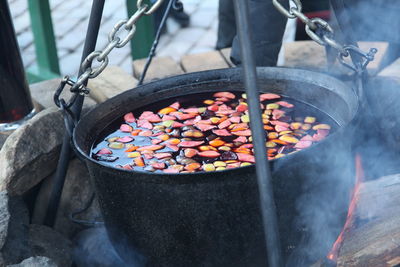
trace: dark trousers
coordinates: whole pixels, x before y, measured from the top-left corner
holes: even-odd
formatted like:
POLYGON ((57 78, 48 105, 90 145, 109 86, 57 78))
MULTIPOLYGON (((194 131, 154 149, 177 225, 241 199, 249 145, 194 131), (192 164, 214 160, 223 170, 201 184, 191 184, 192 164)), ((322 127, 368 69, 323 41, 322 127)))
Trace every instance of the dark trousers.
MULTIPOLYGON (((348 31, 355 40, 364 41, 385 41, 390 43, 390 48, 385 58, 385 64, 388 64, 400 55, 400 32, 398 29, 400 25, 400 4, 394 0, 339 0, 344 1, 346 8, 346 12, 351 21, 342 23, 347 26, 343 31, 348 31)), ((287 19, 280 13, 276 9, 273 5, 271 0, 245 0, 249 2, 250 19, 249 24, 253 34, 253 41, 254 55, 257 55, 255 59, 257 66, 275 66, 277 61, 278 54, 282 43, 282 39, 287 19)), ((236 28, 233 4, 233 0, 219 0, 219 15, 218 38, 216 48, 221 49, 227 47, 232 47, 231 58, 232 62, 238 65, 241 65, 239 45, 236 35, 236 28)), ((328 0, 302 0, 304 12, 308 12, 328 8, 328 0)), ((288 4, 289 0, 280 0, 281 4, 288 8, 288 4)))
MULTIPOLYGON (((250 26, 253 33, 253 40, 252 41, 255 55, 257 55, 255 60, 257 66, 272 66, 276 65, 278 54, 282 43, 282 39, 287 19, 278 12, 273 5, 271 0, 248 0, 251 20, 250 21, 250 26)), ((219 49, 232 46, 231 59, 234 64, 239 65, 241 64, 238 40, 237 39, 233 4, 232 0, 219 0, 219 19, 217 49, 219 49)), ((284 5, 288 8, 288 1, 282 1, 284 5)))

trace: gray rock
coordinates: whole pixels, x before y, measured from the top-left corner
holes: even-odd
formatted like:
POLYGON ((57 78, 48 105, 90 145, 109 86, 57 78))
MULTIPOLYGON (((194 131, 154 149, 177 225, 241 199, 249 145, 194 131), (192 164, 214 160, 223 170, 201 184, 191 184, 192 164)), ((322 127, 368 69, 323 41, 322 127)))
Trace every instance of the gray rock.
POLYGON ((22 261, 21 263, 12 265, 8 265, 7 267, 57 267, 57 264, 52 260, 46 257, 38 256, 34 257, 31 257, 22 261))
MULTIPOLYGON (((59 206, 54 227, 54 229, 63 234, 70 239, 85 228, 82 225, 75 223, 70 220, 70 215, 75 212, 81 210, 86 206, 90 199, 94 190, 90 183, 88 171, 85 165, 78 159, 72 159, 70 163, 67 173, 59 206)), ((45 215, 45 210, 52 186, 53 177, 45 178, 35 204, 35 209, 33 218, 33 222, 38 224, 42 223, 45 215)), ((97 199, 94 199, 94 201, 88 209, 81 213, 80 213, 73 217, 80 220, 86 220, 90 221, 95 220, 101 220, 101 214, 99 210, 97 199)))
POLYGON ((0 132, 0 149, 1 149, 6 140, 13 131, 8 131, 4 132, 0 132))
POLYGON ((3 191, 4 192, 0 192, 0 245, 1 249, 5 244, 7 235, 10 217, 9 209, 8 206, 9 202, 8 195, 7 193, 3 191))
POLYGON ((29 227, 29 244, 31 251, 31 255, 36 256, 44 256, 53 259, 55 263, 59 266, 67 267, 72 265, 72 242, 64 237, 63 235, 44 225, 39 225, 31 224, 29 227))
POLYGON ((0 191, 7 190, 10 195, 21 195, 27 191, 53 172, 57 163, 59 153, 64 133, 64 124, 61 112, 54 108, 43 110, 9 136, 0 151, 0 161, 3 165, 0 169, 0 191))
MULTIPOLYGON (((30 249, 28 244, 29 214, 28 210, 21 196, 17 196, 13 197, 9 197, 7 207, 0 208, 1 216, 8 213, 9 220, 6 227, 2 219, 1 232, 2 238, 5 233, 5 240, 1 247, 1 252, 3 259, 6 264, 14 264, 19 262, 26 258, 30 257, 30 249), (4 229, 6 232, 4 233, 4 229)), ((4 192, 3 195, 1 200, 5 199, 4 198, 4 192)))
POLYGON ((90 93, 90 97, 98 103, 104 102, 106 100, 112 97, 136 86, 137 80, 131 75, 126 72, 118 66, 108 66, 101 74, 94 79, 89 80, 88 86, 91 90, 90 93))

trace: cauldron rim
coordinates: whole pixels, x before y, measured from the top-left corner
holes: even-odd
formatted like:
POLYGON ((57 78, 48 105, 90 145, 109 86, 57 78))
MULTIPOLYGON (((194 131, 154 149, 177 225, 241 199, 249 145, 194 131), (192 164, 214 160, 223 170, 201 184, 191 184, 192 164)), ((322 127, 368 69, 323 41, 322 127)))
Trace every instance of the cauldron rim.
MULTIPOLYGON (((83 160, 87 160, 91 163, 97 165, 105 171, 118 172, 124 175, 133 175, 136 173, 147 176, 152 177, 152 179, 148 178, 148 183, 178 183, 209 182, 211 177, 216 176, 209 174, 214 174, 230 172, 239 172, 244 171, 245 172, 251 168, 254 168, 254 165, 233 168, 220 171, 207 172, 203 171, 199 171, 192 173, 186 173, 183 175, 180 173, 156 173, 139 170, 127 170, 111 166, 99 161, 97 161, 91 157, 77 144, 76 131, 79 125, 79 121, 73 132, 73 147, 76 151, 78 156, 83 160), (191 176, 196 178, 192 180, 184 179, 179 178, 183 176, 191 176)), ((338 129, 323 140, 314 144, 310 147, 294 153, 286 155, 281 158, 269 160, 270 165, 273 171, 274 166, 293 159, 300 155, 317 149, 325 143, 333 139, 349 125, 354 120, 359 109, 359 102, 358 97, 352 89, 336 78, 323 73, 315 72, 315 71, 283 67, 257 67, 257 71, 262 70, 283 70, 291 72, 299 71, 326 78, 327 79, 334 79, 337 83, 341 83, 343 87, 347 87, 357 99, 351 118, 347 122, 340 124, 338 129)), ((117 98, 119 98, 133 90, 141 90, 147 87, 163 83, 177 78, 193 77, 190 84, 201 84, 200 79, 194 78, 197 76, 212 74, 224 71, 240 71, 240 68, 226 68, 222 69, 219 69, 188 73, 164 78, 150 82, 128 90, 109 99, 99 104, 84 115, 82 120, 87 116, 100 108, 104 105, 117 98)), ((225 81, 221 79, 211 79, 206 82, 221 81, 225 81)), ((303 82, 311 83, 314 81, 305 79, 303 82)), ((226 179, 211 179, 213 180, 222 182, 226 179)), ((310 78, 306 74, 306 78, 310 78)))

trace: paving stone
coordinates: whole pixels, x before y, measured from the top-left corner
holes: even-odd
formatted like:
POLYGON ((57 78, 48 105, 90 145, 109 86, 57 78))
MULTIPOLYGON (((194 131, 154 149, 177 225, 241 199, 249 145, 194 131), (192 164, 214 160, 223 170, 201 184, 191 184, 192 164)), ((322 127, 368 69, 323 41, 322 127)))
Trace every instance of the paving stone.
POLYGON ((213 51, 209 52, 199 54, 187 55, 186 55, 182 57, 181 63, 182 67, 185 71, 186 72, 192 72, 208 70, 213 69, 228 68, 229 66, 219 52, 220 51, 213 51))
MULTIPOLYGON (((184 72, 180 66, 170 57, 157 57, 153 59, 153 60, 146 74, 145 81, 151 81, 151 80, 163 78, 176 75, 183 74, 184 72)), ((133 63, 134 76, 139 79, 142 73, 144 66, 146 62, 146 59, 141 59, 139 60, 135 60, 133 63)))
POLYGON ((170 42, 169 44, 164 47, 160 47, 159 51, 157 54, 158 57, 170 57, 174 60, 176 61, 180 61, 181 57, 187 53, 193 45, 193 43, 192 42, 180 41, 176 41, 180 39, 174 39, 176 40, 170 42))
POLYGON ((88 88, 91 88, 90 97, 98 103, 100 103, 112 97, 136 86, 137 80, 132 76, 127 73, 119 67, 115 66, 108 66, 99 76, 94 79, 89 80, 88 88))
POLYGON ((199 8, 204 9, 212 9, 216 10, 218 7, 218 2, 214 0, 202 0, 199 5, 199 8))
POLYGON ((199 9, 198 11, 194 12, 191 16, 191 26, 194 27, 198 27, 207 29, 210 28, 213 21, 217 15, 217 9, 199 9))
POLYGON ((378 76, 385 77, 395 77, 399 79, 400 79, 400 58, 399 58, 396 60, 391 64, 379 72, 378 76))
MULTIPOLYGON (((295 42, 285 43, 284 46, 284 66, 288 67, 307 68, 321 70, 325 70, 327 66, 325 48, 312 41, 297 41, 295 42)), ((373 47, 378 48, 379 51, 376 55, 375 60, 371 62, 368 66, 368 70, 373 71, 377 71, 387 47, 387 43, 383 42, 358 42, 359 46, 363 51, 367 51, 373 47)), ((337 62, 336 62, 334 71, 341 72, 348 72, 348 70, 337 62)))
MULTIPOLYGON (((21 55, 24 67, 26 69, 33 66, 35 64, 36 64, 36 52, 26 51, 21 55)), ((33 43, 31 46, 33 47, 33 43)))
POLYGON ((377 54, 375 56, 374 60, 368 64, 367 69, 371 71, 377 71, 387 50, 388 46, 388 42, 358 42, 358 44, 361 50, 368 52, 370 48, 377 48, 378 50, 377 54))
POLYGON ((207 30, 199 27, 193 27, 193 26, 190 28, 184 28, 179 31, 175 36, 173 41, 172 44, 177 41, 180 42, 187 42, 191 44, 192 45, 197 42, 200 38, 200 37, 204 35, 206 31, 207 30))
MULTIPOLYGON (((51 0, 50 4, 58 49, 61 71, 62 75, 76 75, 81 55, 91 5, 92 1, 73 1, 51 0)), ((196 49, 196 43, 204 34, 204 28, 193 26, 200 25, 207 26, 216 32, 216 18, 218 1, 212 0, 184 0, 185 11, 193 16, 191 19, 195 22, 187 28, 182 29, 176 22, 171 19, 167 22, 170 34, 166 35, 170 38, 162 38, 158 51, 158 56, 170 56, 176 61, 180 61, 181 57, 192 49, 195 51, 205 51, 199 48, 196 49)), ((106 1, 104 10, 103 21, 100 30, 98 48, 103 48, 107 42, 106 38, 102 41, 103 36, 106 36, 116 22, 127 17, 126 0, 116 0, 114 1, 106 1)), ((11 10, 25 10, 22 12, 13 12, 16 29, 18 35, 22 34, 25 30, 31 32, 29 15, 26 7, 28 3, 24 0, 9 1, 11 10), (22 8, 24 5, 26 9, 22 8)), ((36 58, 33 52, 27 56, 29 46, 23 47, 30 41, 25 40, 21 41, 22 55, 25 59, 24 66, 29 67, 33 65, 36 58)), ((117 64, 130 73, 129 63, 122 54, 115 54, 115 60, 110 57, 112 64, 117 64)), ((202 43, 199 47, 203 47, 202 43)))
MULTIPOLYGON (((63 35, 58 41, 57 39, 57 48, 60 49, 67 49, 72 50, 76 49, 82 44, 83 44, 85 36, 86 28, 81 24, 83 28, 82 28, 80 32, 78 33, 74 31, 68 31, 68 33, 63 35)), ((73 28, 77 28, 75 27, 79 24, 75 24, 74 26, 73 24, 73 28)))
POLYGON ((123 61, 118 64, 119 67, 124 70, 127 74, 132 75, 133 75, 133 69, 131 57, 130 56, 126 58, 123 61))
POLYGON ((198 1, 186 1, 182 4, 184 4, 184 11, 188 14, 190 15, 197 10, 199 3, 198 5, 198 1))
POLYGON ((30 17, 26 15, 22 15, 14 19, 13 20, 14 27, 16 32, 22 32, 30 28, 31 23, 30 18, 30 17))
POLYGON ((196 41, 195 47, 199 46, 208 47, 215 49, 217 40, 217 36, 216 32, 212 30, 208 30, 198 41, 197 43, 196 41))
POLYGON ((158 46, 156 52, 156 56, 158 56, 158 53, 160 50, 161 49, 168 45, 169 43, 173 37, 171 34, 167 33, 165 34, 163 34, 160 38, 158 46))
POLYGON ((25 48, 33 43, 33 35, 31 31, 25 31, 23 32, 17 36, 18 46, 19 44, 20 49, 25 49, 25 48))
POLYGON ((0 191, 7 190, 10 195, 21 195, 29 190, 54 171, 57 164, 58 156, 64 133, 64 123, 61 112, 54 108, 49 108, 39 113, 16 130, 9 136, 0 151, 0 160, 1 164, 0 173, 0 191))
POLYGON ((62 73, 73 77, 77 75, 78 73, 80 63, 82 54, 82 49, 77 49, 79 50, 72 52, 74 53, 69 53, 65 56, 60 59, 59 60, 59 65, 62 73))
POLYGON ((284 56, 285 54, 284 66, 289 67, 305 68, 320 69, 326 67, 326 60, 325 51, 324 47, 312 41, 298 41, 284 44, 284 56))
POLYGON ((231 49, 232 48, 225 48, 220 50, 221 55, 222 55, 227 63, 230 67, 234 67, 235 66, 230 59, 231 49))
POLYGON ((35 257, 31 257, 22 261, 20 264, 7 265, 7 267, 55 267, 59 266, 51 259, 46 257, 41 256, 37 256, 35 257))
POLYGON ((196 45, 195 47, 191 48, 187 54, 196 54, 203 53, 211 51, 212 51, 216 50, 212 47, 206 46, 200 46, 196 45))
POLYGON ((9 3, 10 11, 13 18, 21 16, 25 12, 27 11, 28 7, 27 1, 22 0, 18 0, 11 3, 9 3))
MULTIPOLYGON (((48 80, 44 81, 33 84, 30 85, 30 90, 32 98, 40 105, 41 109, 44 109, 52 107, 56 108, 57 107, 54 102, 53 98, 55 91, 60 83, 61 78, 54 78, 56 79, 48 80)), ((69 100, 72 95, 67 87, 60 96, 66 100, 69 100)), ((84 107, 88 107, 92 106, 96 104, 93 100, 86 96, 84 103, 84 107)))

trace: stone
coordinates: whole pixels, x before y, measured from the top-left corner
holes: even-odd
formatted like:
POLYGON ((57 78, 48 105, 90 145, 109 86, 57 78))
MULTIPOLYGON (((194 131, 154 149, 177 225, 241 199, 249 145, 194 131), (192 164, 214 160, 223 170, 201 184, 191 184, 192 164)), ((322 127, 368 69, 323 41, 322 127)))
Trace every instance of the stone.
POLYGON ((363 51, 367 52, 372 48, 376 48, 379 50, 378 51, 375 55, 374 60, 369 63, 367 67, 368 71, 376 73, 378 70, 380 66, 386 52, 388 48, 388 43, 386 42, 358 42, 359 48, 363 51))
MULTIPOLYGON (((148 70, 146 74, 145 81, 150 81, 155 79, 159 79, 171 76, 182 74, 184 73, 181 67, 170 57, 155 57, 152 61, 148 70)), ((133 61, 133 66, 134 76, 138 79, 140 79, 147 59, 142 59, 133 61)))
POLYGON ((9 201, 7 192, 3 191, 4 192, 0 192, 0 247, 2 248, 4 245, 6 241, 8 231, 8 227, 10 218, 10 215, 8 207, 8 203, 9 201))
POLYGON ((231 48, 225 48, 220 50, 221 55, 222 55, 227 63, 230 67, 234 67, 236 65, 234 64, 233 64, 230 58, 231 50, 231 48))
POLYGON ((285 57, 284 62, 284 66, 287 67, 308 68, 315 69, 325 69, 327 64, 326 59, 326 55, 324 47, 318 44, 313 41, 297 41, 283 44, 284 46, 284 53, 285 57))
POLYGON ((187 73, 192 72, 208 70, 215 69, 227 68, 230 66, 226 62, 223 56, 217 51, 212 51, 203 53, 187 55, 183 56, 181 62, 182 67, 187 73))
POLYGON ((9 130, 11 131, 0 132, 0 150, 4 144, 6 140, 9 136, 9 135, 13 134, 11 133, 15 131, 13 130, 9 130))
MULTIPOLYGON (((37 103, 40 108, 40 110, 52 107, 57 107, 54 102, 53 98, 54 94, 60 83, 61 79, 59 77, 54 79, 48 80, 36 83, 30 85, 30 90, 33 100, 37 103)), ((71 98, 72 94, 69 90, 68 84, 61 95, 62 99, 63 97, 67 102, 71 98)), ((93 100, 86 96, 84 103, 84 107, 88 107, 92 106, 96 104, 93 100)))
POLYGON ((379 72, 378 76, 383 77, 391 77, 395 78, 400 79, 400 58, 399 58, 396 60, 391 64, 379 72))
POLYGON ((6 264, 15 264, 30 256, 30 251, 28 243, 28 235, 29 215, 28 210, 22 198, 23 197, 9 197, 7 193, 4 191, 0 193, 0 252, 2 257, 2 261, 6 264))
POLYGON ((65 130, 63 118, 61 112, 55 108, 50 108, 39 113, 16 130, 8 137, 0 151, 0 161, 3 165, 0 169, 0 191, 7 190, 10 195, 21 195, 27 191, 53 172, 57 164, 58 157, 65 130))
MULTIPOLYGON (((69 238, 73 238, 78 232, 82 231, 85 227, 70 220, 71 214, 81 210, 88 204, 95 189, 91 185, 88 171, 84 163, 76 158, 70 161, 63 189, 57 214, 55 222, 54 229, 69 238)), ((42 224, 44 219, 47 205, 52 186, 53 177, 50 176, 43 181, 41 188, 36 200, 32 222, 36 224, 42 224)), ((75 215, 74 218, 87 221, 102 221, 97 199, 96 197, 89 208, 83 212, 75 215)))
MULTIPOLYGON (((291 67, 311 69, 322 71, 327 70, 327 63, 326 56, 325 47, 320 45, 313 41, 296 41, 296 42, 283 43, 284 49, 284 67, 291 67)), ((375 72, 377 71, 385 53, 387 49, 388 44, 384 42, 358 42, 359 47, 363 51, 368 52, 370 48, 378 48, 378 52, 375 56, 374 61, 370 62, 367 68, 370 72, 375 72)), ((338 74, 347 74, 350 70, 343 66, 337 61, 336 61, 331 71, 338 74)))
POLYGON ((100 75, 93 79, 89 80, 88 87, 91 89, 90 96, 93 99, 98 103, 104 102, 104 101, 117 95, 127 90, 135 87, 137 83, 136 79, 119 67, 115 66, 108 66, 100 75))
POLYGON ((46 257, 39 256, 35 256, 37 257, 31 257, 22 261, 20 264, 7 265, 7 267, 55 267, 59 266, 51 259, 46 257))
POLYGON ((63 235, 54 230, 49 227, 42 225, 31 224, 29 227, 29 244, 31 251, 31 256, 44 256, 53 259, 55 263, 59 266, 67 267, 72 265, 72 242, 64 237, 63 235))

